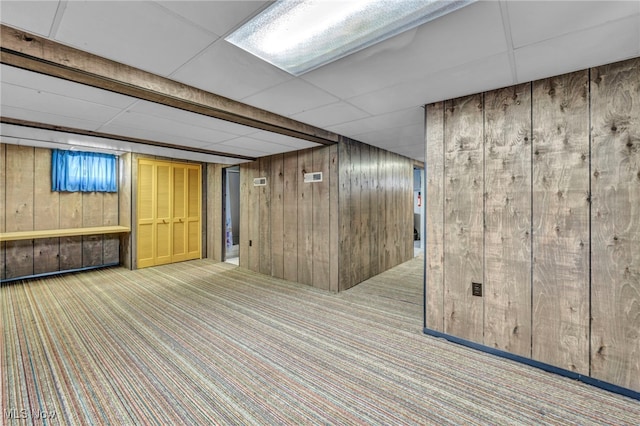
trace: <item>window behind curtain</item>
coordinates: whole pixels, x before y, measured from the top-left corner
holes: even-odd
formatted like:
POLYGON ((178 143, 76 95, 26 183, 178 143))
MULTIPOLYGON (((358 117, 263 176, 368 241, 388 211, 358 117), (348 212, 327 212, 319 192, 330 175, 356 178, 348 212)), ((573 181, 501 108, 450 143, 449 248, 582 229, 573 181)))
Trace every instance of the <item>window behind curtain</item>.
POLYGON ((52 191, 85 192, 117 192, 117 184, 116 180, 117 176, 117 158, 114 154, 109 154, 62 150, 54 149, 52 153, 52 191))

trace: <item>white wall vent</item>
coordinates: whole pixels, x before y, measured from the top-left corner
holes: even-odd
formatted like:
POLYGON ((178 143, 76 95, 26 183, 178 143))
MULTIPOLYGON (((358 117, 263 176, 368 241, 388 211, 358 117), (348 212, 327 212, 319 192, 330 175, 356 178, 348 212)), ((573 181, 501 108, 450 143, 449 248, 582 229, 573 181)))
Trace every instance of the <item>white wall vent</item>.
POLYGON ((304 183, 322 182, 323 180, 322 172, 315 172, 311 173, 305 173, 304 176, 304 183))
POLYGON ((254 186, 266 186, 267 182, 267 178, 265 177, 261 177, 257 178, 254 178, 253 183, 254 186))

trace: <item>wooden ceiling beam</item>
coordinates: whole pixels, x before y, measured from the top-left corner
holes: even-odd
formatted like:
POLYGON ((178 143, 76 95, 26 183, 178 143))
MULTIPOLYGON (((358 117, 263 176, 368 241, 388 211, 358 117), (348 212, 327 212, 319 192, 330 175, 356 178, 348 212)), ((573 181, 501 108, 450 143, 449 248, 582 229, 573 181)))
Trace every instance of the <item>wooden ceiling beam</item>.
POLYGON ((195 113, 305 140, 324 145, 330 145, 339 142, 339 135, 323 129, 282 116, 154 74, 55 42, 51 40, 10 27, 1 24, 0 42, 1 50, 0 62, 4 64, 133 97, 195 113))

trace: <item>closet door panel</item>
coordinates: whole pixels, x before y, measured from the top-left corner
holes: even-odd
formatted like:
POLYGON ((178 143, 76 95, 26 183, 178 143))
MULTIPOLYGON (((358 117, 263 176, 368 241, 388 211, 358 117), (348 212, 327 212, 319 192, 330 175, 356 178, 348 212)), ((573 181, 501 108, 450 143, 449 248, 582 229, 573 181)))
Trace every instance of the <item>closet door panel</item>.
POLYGON ((172 253, 173 261, 182 261, 186 259, 186 200, 187 170, 185 166, 181 165, 172 165, 173 175, 173 179, 172 226, 173 238, 172 253))
POLYGON ((138 213, 137 228, 137 267, 141 268, 154 265, 155 260, 155 255, 154 251, 155 243, 155 226, 154 213, 155 191, 155 168, 153 164, 147 161, 140 160, 138 167, 138 205, 137 209, 138 213))
POLYGON ((172 244, 173 246, 171 227, 171 194, 172 172, 170 163, 158 163, 156 167, 156 181, 157 185, 156 198, 156 257, 155 264, 157 265, 172 262, 172 244))
POLYGON ((138 248, 138 264, 139 268, 193 259, 199 259, 201 255, 202 238, 201 221, 201 165, 144 159, 140 159, 138 169, 138 230, 137 234, 138 248))
POLYGON ((185 201, 186 211, 186 253, 187 259, 197 259, 201 258, 201 210, 201 168, 199 165, 190 167, 187 170, 186 203, 185 201))

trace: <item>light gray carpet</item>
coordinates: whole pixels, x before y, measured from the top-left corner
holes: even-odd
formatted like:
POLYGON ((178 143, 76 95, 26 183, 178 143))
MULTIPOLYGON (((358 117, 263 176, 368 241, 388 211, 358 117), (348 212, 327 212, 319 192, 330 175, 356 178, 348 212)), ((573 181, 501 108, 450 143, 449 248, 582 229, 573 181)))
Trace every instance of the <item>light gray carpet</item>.
POLYGON ((1 360, 3 421, 7 424, 274 424, 485 425, 606 425, 640 425, 640 405, 637 401, 539 370, 424 335, 422 331, 422 260, 417 258, 345 292, 333 294, 255 274, 229 264, 200 260, 134 271, 114 268, 5 285, 1 288, 2 328, 1 360))

